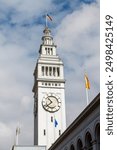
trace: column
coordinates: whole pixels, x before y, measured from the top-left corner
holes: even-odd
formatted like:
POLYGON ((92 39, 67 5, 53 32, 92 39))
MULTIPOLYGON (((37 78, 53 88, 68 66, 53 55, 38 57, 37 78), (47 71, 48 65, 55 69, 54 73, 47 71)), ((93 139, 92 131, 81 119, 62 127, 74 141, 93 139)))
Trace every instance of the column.
POLYGON ((97 147, 96 143, 97 144, 96 140, 93 140, 92 142, 92 146, 93 150, 97 150, 96 145, 97 147))

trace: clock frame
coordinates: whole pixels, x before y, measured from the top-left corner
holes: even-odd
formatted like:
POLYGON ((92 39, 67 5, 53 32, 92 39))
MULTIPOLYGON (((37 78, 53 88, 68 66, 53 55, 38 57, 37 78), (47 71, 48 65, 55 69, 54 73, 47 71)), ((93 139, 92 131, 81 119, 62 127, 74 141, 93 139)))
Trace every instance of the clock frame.
POLYGON ((46 97, 45 95, 42 101, 42 105, 45 110, 51 113, 53 113, 59 110, 61 106, 61 101, 59 97, 57 95, 50 93, 51 94, 47 94, 46 97))

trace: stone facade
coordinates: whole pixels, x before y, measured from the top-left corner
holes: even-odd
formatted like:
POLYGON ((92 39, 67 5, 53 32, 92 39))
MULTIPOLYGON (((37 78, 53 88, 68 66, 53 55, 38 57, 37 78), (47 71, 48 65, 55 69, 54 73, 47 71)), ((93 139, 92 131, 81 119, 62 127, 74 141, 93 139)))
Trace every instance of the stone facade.
POLYGON ((34 98, 34 145, 37 145, 41 147, 45 147, 45 150, 47 150, 65 130, 66 128, 65 97, 65 88, 64 69, 64 65, 61 59, 57 54, 57 48, 55 44, 54 43, 53 38, 51 35, 51 30, 47 27, 46 26, 43 32, 44 32, 44 34, 42 38, 42 44, 40 45, 39 54, 34 72, 34 84, 33 88, 34 98), (56 129, 55 125, 56 126, 58 127, 56 129))
POLYGON ((50 150, 100 150, 100 94, 98 94, 93 100, 83 111, 76 119, 66 130, 60 137, 49 149, 50 150))

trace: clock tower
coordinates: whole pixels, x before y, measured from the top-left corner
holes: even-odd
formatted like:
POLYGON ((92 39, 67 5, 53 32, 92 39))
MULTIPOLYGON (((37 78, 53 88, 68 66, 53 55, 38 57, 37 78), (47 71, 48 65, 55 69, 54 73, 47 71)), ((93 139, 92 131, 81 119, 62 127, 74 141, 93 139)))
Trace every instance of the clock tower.
POLYGON ((62 61, 57 54, 56 50, 57 46, 54 44, 50 29, 46 26, 43 32, 44 34, 42 38, 42 44, 40 45, 39 54, 39 58, 38 58, 34 72, 34 84, 33 88, 34 96, 34 145, 38 145, 39 146, 41 150, 47 150, 63 132, 66 128, 66 124, 65 103, 65 89, 64 68, 63 63, 62 61))

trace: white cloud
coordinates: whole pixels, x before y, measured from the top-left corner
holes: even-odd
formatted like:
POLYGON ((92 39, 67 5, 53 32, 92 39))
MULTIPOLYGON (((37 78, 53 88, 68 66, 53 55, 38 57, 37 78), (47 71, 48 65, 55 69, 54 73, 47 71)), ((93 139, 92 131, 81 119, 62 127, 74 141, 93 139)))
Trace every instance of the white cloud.
POLYGON ((29 109, 31 107, 29 107, 31 103, 31 98, 28 96, 23 96, 21 100, 21 108, 23 108, 25 110, 29 109))
POLYGON ((55 9, 55 7, 52 2, 52 0, 34 0, 36 1, 30 0, 31 1, 27 0, 11 0, 9 1, 5 0, 1 0, 1 3, 6 9, 7 14, 5 15, 10 15, 10 21, 13 23, 21 23, 25 21, 25 24, 28 20, 29 21, 36 19, 39 15, 42 16, 48 11, 48 12, 52 10, 53 9, 55 9))
POLYGON ((19 23, 14 27, 8 24, 10 23, 0 24, 0 80, 0 116, 1 120, 0 126, 3 130, 1 135, 1 129, 0 132, 0 139, 2 139, 0 144, 3 150, 10 148, 14 141, 15 129, 19 121, 22 125, 20 140, 20 144, 33 144, 33 95, 32 91, 33 83, 33 73, 36 62, 38 55, 38 51, 41 41, 43 26, 35 24, 28 27, 21 26, 22 22, 31 18, 39 17, 47 10, 51 10, 56 17, 54 19, 58 26, 51 30, 54 34, 54 38, 58 47, 57 51, 64 62, 65 66, 66 90, 66 97, 67 119, 67 124, 69 125, 81 111, 86 105, 86 101, 84 81, 84 71, 86 68, 91 84, 91 89, 89 95, 90 101, 99 91, 99 6, 95 4, 85 5, 77 8, 73 3, 70 4, 72 8, 76 7, 68 15, 67 11, 60 12, 60 5, 53 4, 52 0, 36 1, 27 1, 13 0, 9 1, 5 0, 1 0, 1 6, 4 6, 4 12, 0 14, 0 18, 4 18, 8 16, 3 14, 11 9, 14 12, 11 16, 10 22, 19 23), (7 136, 5 132, 8 132, 8 136, 7 136), (59 12, 59 14, 53 12, 59 12))
POLYGON ((3 148, 3 150, 5 150, 4 147, 6 147, 10 149, 9 145, 11 141, 11 137, 13 138, 13 134, 11 129, 9 125, 6 125, 5 123, 2 122, 0 122, 0 147, 3 148), (7 145, 5 146, 5 144, 7 145), (7 143, 7 144, 6 144, 7 143))
POLYGON ((86 105, 85 104, 86 96, 84 82, 84 76, 85 70, 88 74, 88 76, 91 83, 91 89, 89 92, 89 97, 90 101, 98 94, 99 90, 99 37, 99 7, 95 4, 91 4, 93 5, 84 5, 78 10, 76 10, 72 13, 67 15, 60 24, 57 29, 57 33, 55 37, 56 42, 58 46, 58 51, 60 55, 62 55, 63 59, 65 63, 66 71, 66 81, 67 79, 66 86, 66 98, 69 103, 67 105, 67 112, 69 115, 69 112, 73 112, 73 108, 75 108, 71 118, 68 118, 68 124, 72 122, 73 120, 81 111, 86 105), (73 90, 70 89, 72 88, 73 90))
MULTIPOLYGON (((97 7, 98 6, 93 4, 91 5, 83 5, 80 10, 77 10, 72 13, 73 14, 68 14, 63 20, 61 24, 58 26, 56 38, 56 44, 57 42, 59 47, 61 46, 64 51, 66 52, 84 53, 86 54, 90 52, 92 53, 92 47, 96 49, 97 44, 98 46, 99 40, 99 8, 97 7), (88 48, 90 49, 86 49, 86 47, 88 48), (92 43, 92 44, 89 43, 93 42, 92 43), (98 40, 97 42, 95 41, 98 40), (95 45, 96 43, 96 47, 95 45), (83 48, 83 52, 82 50, 83 48)), ((95 50, 94 51, 95 53, 95 50)))
POLYGON ((8 137, 10 137, 12 134, 12 132, 10 128, 5 124, 1 122, 0 123, 0 134, 2 138, 1 139, 7 136, 8 137))
POLYGON ((23 12, 33 14, 37 12, 42 12, 42 10, 47 9, 48 11, 48 8, 52 8, 52 0, 42 0, 44 1, 39 0, 41 1, 35 0, 36 1, 30 0, 31 1, 27 0, 21 0, 23 1, 19 0, 11 0, 9 1, 5 0, 1 0, 2 5, 3 4, 7 7, 16 9, 18 12, 23 12), (50 5, 51 3, 51 7, 50 5))

